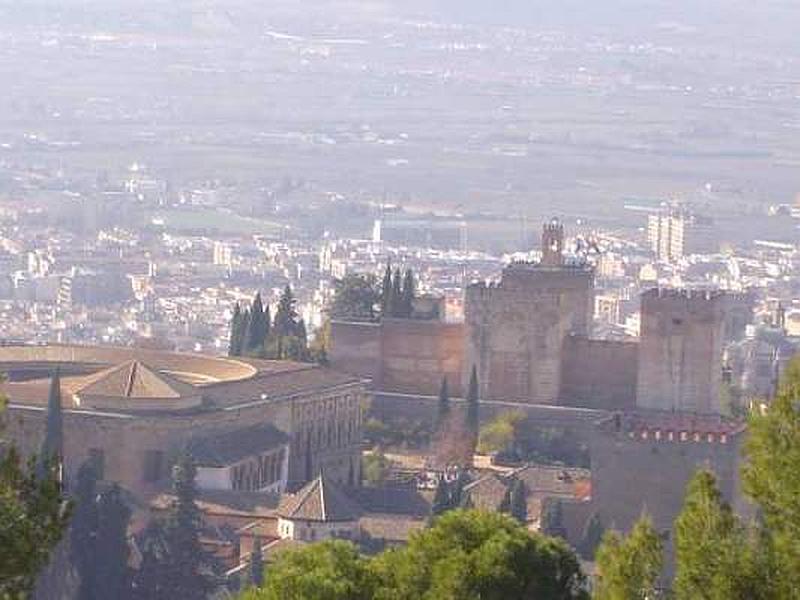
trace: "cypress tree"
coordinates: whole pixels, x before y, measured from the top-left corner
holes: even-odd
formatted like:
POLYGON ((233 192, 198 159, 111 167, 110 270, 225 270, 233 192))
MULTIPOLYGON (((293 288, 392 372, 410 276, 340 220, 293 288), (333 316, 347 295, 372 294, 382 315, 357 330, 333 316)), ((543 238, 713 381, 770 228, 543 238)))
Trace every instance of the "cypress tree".
POLYGON ((577 549, 582 558, 589 561, 593 560, 596 551, 602 541, 605 530, 597 512, 593 512, 584 527, 581 539, 578 545, 577 549))
POLYGON ((57 367, 52 375, 49 392, 45 434, 37 460, 37 476, 40 481, 47 479, 52 472, 59 485, 63 485, 63 459, 64 453, 63 416, 60 381, 60 372, 57 367))
POLYGON ((441 429, 445 424, 450 414, 450 402, 447 377, 445 376, 442 380, 438 397, 437 412, 437 429, 441 429))
POLYGON ((249 582, 252 587, 261 588, 264 582, 264 565, 261 540, 259 536, 256 536, 253 541, 253 549, 251 554, 249 574, 250 575, 249 582))
POLYGON ((260 293, 256 294, 251 306, 249 324, 246 334, 245 345, 245 352, 252 352, 263 347, 266 337, 268 327, 266 323, 267 317, 265 313, 260 293))
POLYGON ((416 295, 414 275, 412 269, 407 269, 405 273, 402 289, 402 293, 400 305, 401 309, 401 316, 405 318, 411 318, 413 315, 414 301, 416 295))
POLYGON ((402 316, 402 275, 399 268, 395 270, 392 282, 392 287, 390 309, 390 316, 396 318, 402 316))
POLYGON ((299 342, 301 348, 304 352, 308 346, 306 325, 303 319, 300 319, 297 323, 296 327, 295 334, 299 342))
POLYGON ((239 356, 241 351, 239 341, 241 338, 241 331, 243 315, 238 301, 235 305, 231 321, 228 356, 239 356))
POLYGON ((392 291, 393 287, 392 282, 392 273, 391 262, 387 260, 387 264, 381 286, 381 298, 380 302, 381 314, 382 317, 390 317, 392 310, 392 291))
POLYGON ((560 499, 550 499, 545 505, 541 519, 541 531, 547 535, 566 539, 567 533, 563 523, 563 507, 560 499))
POLYGON ((281 337, 292 336, 295 332, 297 321, 297 315, 295 307, 295 300, 291 288, 288 284, 284 290, 279 300, 274 322, 274 335, 281 337))
POLYGON ((240 325, 237 332, 236 346, 237 352, 236 356, 242 356, 246 350, 246 343, 249 329, 250 329, 251 314, 249 309, 245 309, 241 316, 240 325))
POLYGON ((212 561, 200 544, 200 534, 202 526, 202 516, 196 503, 197 491, 195 482, 196 468, 190 454, 183 454, 173 469, 173 487, 176 498, 164 528, 163 539, 166 553, 162 560, 164 598, 205 598, 215 589, 216 583, 212 561))
POLYGON ((79 579, 79 585, 76 595, 77 600, 92 600, 96 598, 97 554, 96 539, 98 530, 97 491, 97 474, 94 464, 88 460, 81 465, 76 476, 73 498, 74 502, 74 510, 70 524, 69 535, 69 555, 70 561, 79 579))
POLYGON ((477 440, 480 426, 479 405, 479 389, 476 366, 473 365, 471 372, 467 395, 467 405, 466 420, 467 428, 474 439, 474 444, 477 444, 477 440))
POLYGON ((452 508, 451 501, 451 495, 448 483, 443 476, 439 481, 436 488, 434 497, 431 508, 431 513, 433 517, 438 516, 446 512, 452 508))
POLYGON ((166 587, 167 583, 167 563, 168 553, 164 536, 164 528, 162 524, 156 521, 149 524, 142 537, 142 558, 140 566, 134 575, 132 593, 132 597, 136 600, 170 600, 166 587))
POLYGON ((509 493, 509 514, 522 524, 527 524, 527 492, 525 484, 522 480, 518 478, 514 480, 509 493))
POLYGON ((94 597, 98 600, 109 598, 124 600, 130 596, 131 574, 128 564, 129 560, 128 529, 131 513, 130 509, 123 500, 120 487, 115 484, 108 490, 102 493, 97 500, 97 511, 98 523, 96 541, 96 554, 97 558, 95 578, 95 592, 94 597))

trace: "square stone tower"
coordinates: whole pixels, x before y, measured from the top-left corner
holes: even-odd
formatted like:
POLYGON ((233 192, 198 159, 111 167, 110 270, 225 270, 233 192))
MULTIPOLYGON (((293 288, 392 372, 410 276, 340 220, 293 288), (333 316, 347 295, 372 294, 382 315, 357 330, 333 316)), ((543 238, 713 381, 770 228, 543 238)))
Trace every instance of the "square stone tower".
POLYGON ((643 293, 641 305, 641 329, 637 386, 637 406, 641 409, 690 412, 704 414, 717 414, 721 413, 720 392, 724 338, 724 317, 728 300, 724 292, 696 291, 656 288, 643 293))
POLYGON ((482 397, 488 399, 503 399, 534 403, 555 403, 558 397, 562 363, 562 347, 567 336, 571 334, 588 335, 591 325, 593 306, 593 270, 584 264, 566 264, 562 256, 564 230, 562 225, 554 222, 545 225, 542 238, 543 256, 541 263, 513 263, 504 269, 500 280, 491 284, 481 283, 469 286, 466 291, 465 306, 466 329, 464 371, 467 379, 473 365, 477 367, 482 397))

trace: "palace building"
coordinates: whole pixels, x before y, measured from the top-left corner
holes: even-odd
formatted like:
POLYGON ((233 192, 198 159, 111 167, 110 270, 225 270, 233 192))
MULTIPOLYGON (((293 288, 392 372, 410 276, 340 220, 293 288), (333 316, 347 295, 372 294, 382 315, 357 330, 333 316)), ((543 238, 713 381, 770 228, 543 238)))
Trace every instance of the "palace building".
POLYGON ((59 372, 64 425, 64 460, 67 482, 87 458, 94 460, 103 480, 116 482, 143 498, 162 489, 169 479, 172 464, 182 451, 192 452, 198 467, 198 484, 201 489, 282 492, 298 489, 316 477, 322 468, 330 480, 351 485, 360 481, 360 453, 362 410, 368 398, 364 380, 320 366, 301 363, 222 358, 130 348, 67 346, 16 346, 0 348, 0 370, 7 375, 1 389, 9 401, 6 417, 8 433, 25 454, 37 453, 43 434, 52 373, 59 372))

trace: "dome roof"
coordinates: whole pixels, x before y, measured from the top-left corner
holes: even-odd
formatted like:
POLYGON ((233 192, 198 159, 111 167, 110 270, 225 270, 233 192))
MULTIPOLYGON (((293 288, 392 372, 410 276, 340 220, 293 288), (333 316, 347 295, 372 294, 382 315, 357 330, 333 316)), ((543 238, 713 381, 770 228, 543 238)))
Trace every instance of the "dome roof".
POLYGON ((199 406, 202 401, 200 390, 165 373, 154 369, 138 360, 131 360, 101 371, 86 378, 86 382, 75 390, 74 395, 77 405, 98 408, 112 408, 134 410, 178 410, 199 406))

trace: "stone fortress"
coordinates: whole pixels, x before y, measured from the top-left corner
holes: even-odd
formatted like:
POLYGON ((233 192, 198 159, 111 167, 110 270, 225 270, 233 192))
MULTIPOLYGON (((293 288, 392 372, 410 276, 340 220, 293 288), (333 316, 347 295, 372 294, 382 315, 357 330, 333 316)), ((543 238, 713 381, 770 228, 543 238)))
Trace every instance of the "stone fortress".
POLYGON ((346 484, 359 481, 362 410, 368 396, 362 379, 325 368, 300 363, 221 358, 129 348, 66 346, 20 346, 0 348, 0 370, 8 376, 1 391, 8 397, 8 432, 24 453, 36 452, 42 439, 51 374, 59 369, 64 421, 64 463, 68 480, 85 460, 91 457, 99 467, 103 479, 116 482, 143 499, 164 489, 170 478, 170 467, 180 452, 189 449, 198 463, 198 484, 202 489, 281 492, 295 490, 324 470, 329 479, 346 484))
POLYGON ((725 416, 721 399, 725 342, 741 333, 753 315, 748 296, 719 292, 653 288, 641 295, 641 331, 638 341, 597 340, 591 336, 594 279, 591 267, 564 259, 564 228, 555 221, 544 226, 541 262, 508 264, 496 282, 471 284, 465 291, 465 318, 462 323, 391 321, 375 324, 336 322, 332 324, 331 366, 371 378, 377 393, 375 404, 389 419, 394 412, 408 419, 410 410, 431 412, 442 375, 454 382, 455 394, 463 394, 473 365, 477 369, 481 390, 483 420, 512 406, 525 409, 532 426, 563 427, 590 449, 592 490, 590 507, 606 525, 627 531, 644 510, 651 515, 657 527, 667 533, 682 504, 686 484, 698 467, 712 468, 726 497, 739 506, 738 463, 744 423, 725 416))
POLYGON ((718 415, 724 341, 748 322, 746 297, 722 292, 657 289, 646 290, 641 299, 641 334, 638 341, 603 340, 591 337, 594 296, 594 276, 591 266, 564 259, 564 228, 559 222, 545 223, 542 236, 542 260, 538 263, 512 263, 505 268, 497 281, 472 283, 465 291, 464 321, 459 323, 389 319, 379 323, 332 322, 331 366, 371 379, 376 390, 419 395, 436 395, 442 377, 446 375, 455 394, 463 393, 473 366, 477 369, 483 399, 613 410, 659 410, 718 415))

